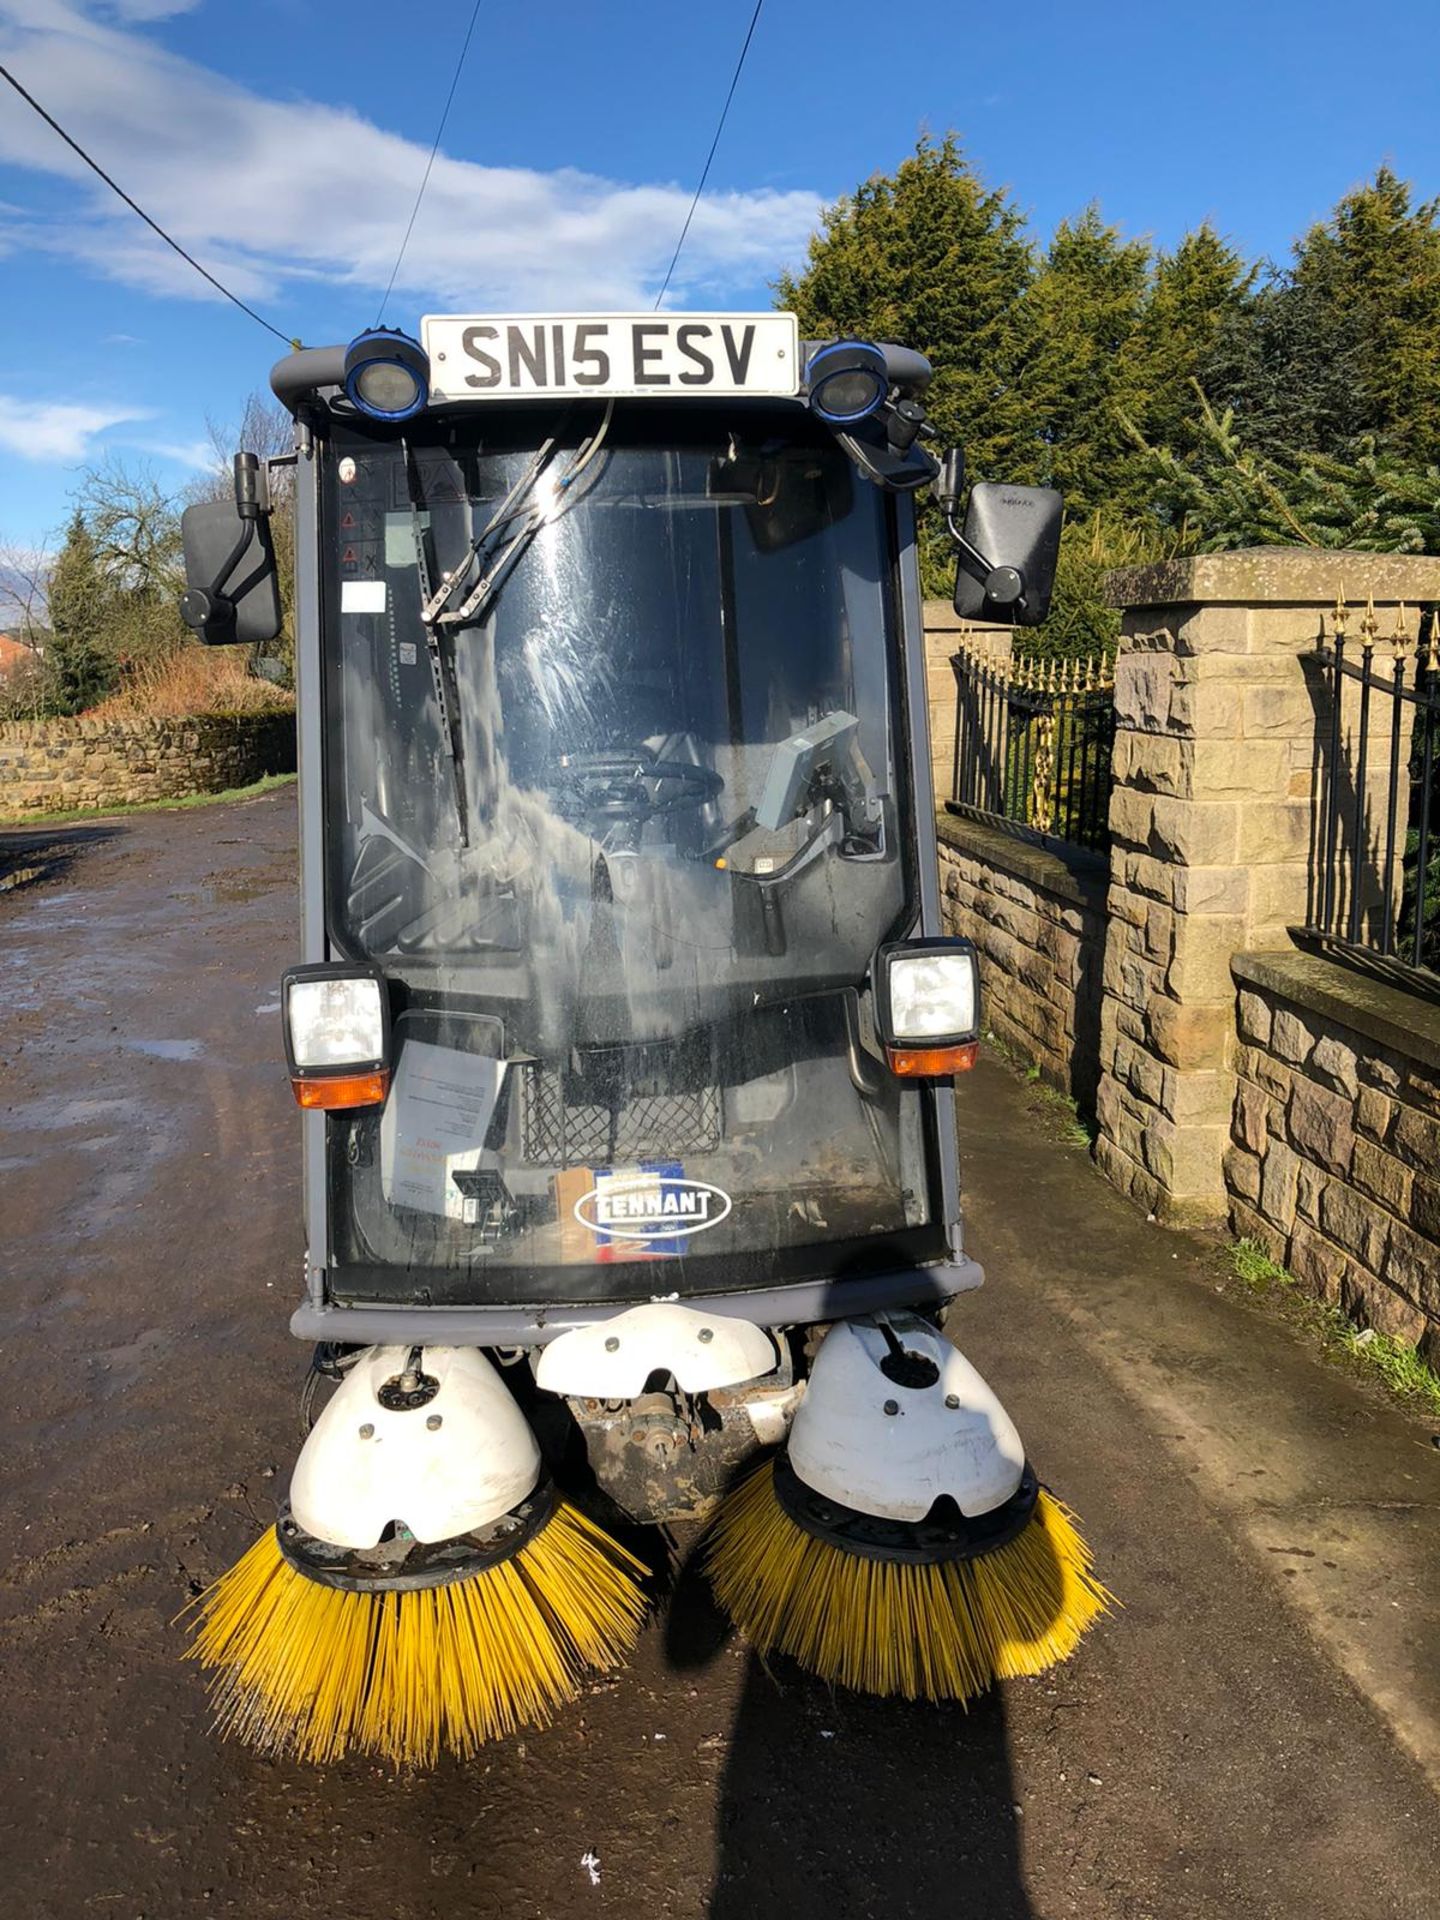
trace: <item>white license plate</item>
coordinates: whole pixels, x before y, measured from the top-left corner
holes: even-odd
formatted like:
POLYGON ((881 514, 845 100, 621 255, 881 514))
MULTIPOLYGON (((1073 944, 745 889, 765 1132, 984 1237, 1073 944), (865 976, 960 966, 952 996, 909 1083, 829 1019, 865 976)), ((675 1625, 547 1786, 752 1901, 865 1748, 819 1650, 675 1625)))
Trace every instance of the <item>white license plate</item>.
POLYGON ((795 395, 799 388, 798 323, 792 314, 651 314, 643 315, 424 316, 421 337, 430 362, 433 399, 445 404, 526 397, 795 395))

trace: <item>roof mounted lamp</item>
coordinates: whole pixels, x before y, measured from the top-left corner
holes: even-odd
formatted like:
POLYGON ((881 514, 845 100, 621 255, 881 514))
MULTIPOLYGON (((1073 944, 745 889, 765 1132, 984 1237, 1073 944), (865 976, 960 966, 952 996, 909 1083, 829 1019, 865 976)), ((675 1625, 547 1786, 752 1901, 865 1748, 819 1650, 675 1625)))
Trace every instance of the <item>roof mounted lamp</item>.
POLYGON ((376 327, 359 334, 345 351, 343 383, 346 395, 357 410, 380 422, 399 422, 411 418, 427 406, 430 388, 429 360, 420 344, 400 330, 376 327))
POLYGON ((833 431, 857 465, 872 481, 891 491, 913 492, 935 479, 936 463, 918 442, 934 433, 924 411, 922 396, 932 376, 929 362, 918 353, 893 345, 845 340, 820 345, 811 353, 805 372, 810 410, 833 431))
POLYGON ((821 348, 811 357, 807 369, 810 409, 827 425, 834 428, 850 427, 874 415, 886 403, 890 385, 884 353, 872 344, 856 341, 841 341, 821 348))

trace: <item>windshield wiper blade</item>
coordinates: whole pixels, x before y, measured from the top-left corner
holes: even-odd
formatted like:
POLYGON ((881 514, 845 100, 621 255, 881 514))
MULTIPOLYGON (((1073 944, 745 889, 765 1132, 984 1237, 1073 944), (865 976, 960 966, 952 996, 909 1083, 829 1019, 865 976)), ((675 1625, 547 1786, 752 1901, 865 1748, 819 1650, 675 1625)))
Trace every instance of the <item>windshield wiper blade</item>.
POLYGON ((441 738, 447 752, 460 844, 469 848, 468 809, 465 780, 463 736, 460 725, 458 690, 455 677, 453 656, 442 643, 439 628, 426 612, 432 598, 430 569, 425 528, 422 524, 418 478, 409 441, 402 440, 402 454, 416 560, 422 622, 440 720, 441 738))
MULTIPOLYGON (((457 611, 450 604, 489 544, 505 524, 530 511, 530 499, 544 467, 556 444, 553 436, 542 444, 478 534, 473 537, 459 565, 443 574, 439 590, 432 591, 427 581, 422 583, 422 620, 428 625, 442 621, 458 625, 467 613, 468 602, 457 611)), ((489 577, 483 574, 476 590, 487 586, 489 577)))
POLYGON ((558 444, 558 432, 543 443, 479 533, 472 540, 460 564, 443 574, 439 588, 434 588, 422 512, 418 470, 409 441, 402 438, 401 447, 416 558, 421 617, 448 759, 461 845, 469 847, 468 815, 458 689, 453 648, 442 643, 441 628, 476 624, 537 531, 564 512, 576 483, 596 457, 606 437, 614 410, 610 401, 594 434, 581 442, 567 470, 556 480, 550 501, 537 505, 534 494, 558 444), (513 532, 490 554, 488 567, 459 608, 450 604, 473 568, 505 527, 518 522, 513 532))
POLYGON ((422 617, 429 622, 457 627, 478 624, 508 575, 537 533, 567 510, 575 497, 573 489, 597 456, 605 440, 613 413, 613 401, 608 403, 596 431, 580 442, 564 471, 552 479, 548 499, 537 498, 541 481, 553 472, 560 437, 570 416, 566 415, 557 432, 544 442, 488 521, 472 541, 461 563, 443 577, 439 591, 426 596, 422 617), (480 576, 460 606, 450 604, 477 563, 482 565, 480 576), (513 528, 506 538, 499 538, 507 527, 513 528))

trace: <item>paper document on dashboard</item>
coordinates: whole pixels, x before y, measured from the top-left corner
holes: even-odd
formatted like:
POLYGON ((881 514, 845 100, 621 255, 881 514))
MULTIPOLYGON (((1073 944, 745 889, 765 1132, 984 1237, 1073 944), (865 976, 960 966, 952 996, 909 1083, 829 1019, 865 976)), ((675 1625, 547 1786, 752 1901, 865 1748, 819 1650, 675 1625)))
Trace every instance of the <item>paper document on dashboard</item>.
POLYGON ((504 1060, 424 1042, 405 1042, 380 1127, 382 1193, 386 1203, 461 1221, 469 1218, 466 1201, 451 1175, 478 1166, 503 1083, 506 1067, 504 1060))

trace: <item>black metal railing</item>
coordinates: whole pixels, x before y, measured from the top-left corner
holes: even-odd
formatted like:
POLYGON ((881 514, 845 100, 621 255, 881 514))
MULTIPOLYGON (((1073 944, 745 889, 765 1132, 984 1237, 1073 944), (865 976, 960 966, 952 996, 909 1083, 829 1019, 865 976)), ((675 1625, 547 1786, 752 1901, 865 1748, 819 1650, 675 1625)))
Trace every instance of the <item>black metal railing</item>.
POLYGON ((950 812, 1012 823, 1040 840, 1053 839, 1099 852, 1109 848, 1108 819, 1114 738, 1113 667, 1103 656, 1045 662, 1027 659, 996 661, 962 649, 950 658, 956 681, 956 726, 950 812))
POLYGON ((1394 633, 1382 636, 1372 605, 1361 622, 1358 645, 1347 636, 1348 615, 1343 603, 1337 606, 1332 633, 1321 636, 1316 659, 1327 697, 1320 728, 1320 766, 1310 924, 1299 931, 1359 956, 1377 959, 1432 991, 1440 987, 1440 640, 1434 608, 1421 610, 1418 639, 1407 634, 1405 608, 1399 608, 1394 633))

